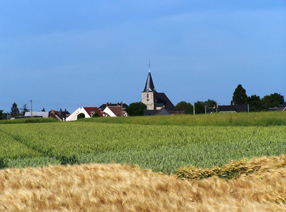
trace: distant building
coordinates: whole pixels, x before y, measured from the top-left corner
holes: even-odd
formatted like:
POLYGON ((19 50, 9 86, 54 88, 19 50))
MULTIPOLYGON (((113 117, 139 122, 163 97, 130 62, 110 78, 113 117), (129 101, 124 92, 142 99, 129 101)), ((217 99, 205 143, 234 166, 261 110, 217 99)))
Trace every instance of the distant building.
POLYGON ((228 113, 245 112, 249 112, 249 105, 219 105, 215 106, 211 108, 206 108, 205 112, 208 113, 228 113))
POLYGON ((36 112, 25 112, 24 118, 25 116, 25 118, 30 117, 37 117, 48 118, 49 116, 49 112, 38 112, 34 111, 36 112))
POLYGON ((108 106, 116 106, 120 105, 121 107, 126 109, 128 106, 126 103, 121 102, 119 103, 120 102, 114 103, 110 103, 112 102, 108 103, 108 101, 106 104, 102 104, 99 108, 99 109, 103 110, 108 106))
POLYGON ((144 115, 168 115, 177 113, 177 111, 174 105, 173 104, 166 95, 165 93, 160 93, 155 90, 155 88, 151 74, 150 69, 149 71, 144 89, 142 93, 142 100, 141 102, 145 104, 147 106, 147 110, 144 111, 144 115), (162 108, 164 108, 163 111, 162 110, 161 112, 162 108))
POLYGON ((286 112, 286 105, 279 105, 276 107, 267 109, 270 111, 279 111, 286 112))
POLYGON ((120 104, 118 103, 114 105, 115 104, 110 104, 106 103, 105 108, 103 111, 107 114, 103 116, 118 117, 127 117, 128 115, 126 111, 125 110, 123 103, 120 104))
POLYGON ((106 115, 102 110, 96 107, 83 107, 79 108, 71 114, 66 118, 66 121, 73 121, 77 120, 77 116, 82 113, 83 114, 85 115, 85 118, 90 118, 96 113, 98 113, 99 117, 102 117, 106 115))
MULTIPOLYGON (((70 114, 67 110, 63 111, 62 110, 58 111, 52 110, 49 112, 48 111, 49 117, 57 119, 61 121, 65 121, 66 119, 70 114)), ((33 113, 34 115, 34 112, 33 113)))

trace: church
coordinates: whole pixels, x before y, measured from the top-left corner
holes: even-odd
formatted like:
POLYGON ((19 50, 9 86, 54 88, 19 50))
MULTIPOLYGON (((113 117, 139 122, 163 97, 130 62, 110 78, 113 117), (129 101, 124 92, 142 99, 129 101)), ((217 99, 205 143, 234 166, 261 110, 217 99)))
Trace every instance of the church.
POLYGON ((142 93, 142 100, 141 102, 145 104, 147 106, 147 110, 143 111, 145 116, 156 115, 172 115, 178 112, 173 104, 165 94, 166 93, 160 93, 155 90, 155 88, 151 74, 150 69, 150 64, 149 66, 149 71, 146 82, 145 87, 142 93))

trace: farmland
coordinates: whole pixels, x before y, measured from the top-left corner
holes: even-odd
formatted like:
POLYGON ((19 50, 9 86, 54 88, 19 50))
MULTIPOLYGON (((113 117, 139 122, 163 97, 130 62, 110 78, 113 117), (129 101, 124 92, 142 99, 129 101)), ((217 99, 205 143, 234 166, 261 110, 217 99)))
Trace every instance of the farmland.
POLYGON ((93 119, 86 119, 82 121, 67 123, 56 122, 48 123, 36 123, 0 124, 1 139, 0 160, 2 168, 13 167, 40 166, 52 164, 113 163, 121 163, 136 164, 145 169, 151 169, 156 172, 173 173, 178 169, 191 164, 195 167, 208 168, 215 166, 221 166, 233 160, 239 160, 243 158, 251 158, 255 156, 278 156, 286 151, 286 130, 283 124, 286 119, 285 115, 281 113, 256 113, 252 114, 213 114, 201 116, 145 117, 133 117, 122 119, 107 119, 103 118, 93 119))
POLYGON ((286 118, 285 113, 251 113, 249 114, 217 114, 194 116, 153 117, 105 118, 86 119, 75 122, 57 122, 40 119, 0 122, 0 211, 95 211, 164 211, 285 211, 286 193, 285 177, 286 173, 286 118))
MULTIPOLYGON (((237 168, 242 168, 249 173, 243 174, 237 178, 226 180, 215 177, 199 180, 182 180, 173 175, 160 174, 128 165, 112 164, 99 164, 55 166, 20 169, 0 169, 0 211, 131 211, 141 212, 146 211, 175 211, 190 211, 199 212, 228 211, 236 212, 245 211, 285 211, 286 189, 285 181, 286 171, 286 155, 278 157, 268 157, 258 158, 248 161, 236 161, 237 168), (254 167, 255 172, 251 171, 254 167)), ((192 170, 197 173, 201 170, 192 170)), ((228 167, 235 165, 231 163, 228 167)))

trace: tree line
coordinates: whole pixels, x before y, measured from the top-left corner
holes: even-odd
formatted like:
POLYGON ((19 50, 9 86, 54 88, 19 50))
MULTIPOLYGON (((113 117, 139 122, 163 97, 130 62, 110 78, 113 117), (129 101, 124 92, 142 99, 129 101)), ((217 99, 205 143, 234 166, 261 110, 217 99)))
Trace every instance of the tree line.
MULTIPOLYGON (((262 98, 256 95, 247 96, 246 91, 242 86, 243 85, 239 84, 234 91, 233 94, 230 104, 235 105, 249 105, 249 111, 252 112, 266 111, 270 108, 278 107, 280 105, 285 105, 284 97, 281 94, 275 93, 268 95, 267 95, 262 98)), ((206 101, 198 101, 194 103, 195 105, 195 112, 196 114, 205 113, 205 107, 213 107, 217 105, 217 101, 209 99, 206 101)), ((185 114, 193 114, 193 106, 192 104, 185 101, 181 101, 175 106, 178 111, 184 111, 185 114)))
MULTIPOLYGON (((249 105, 249 111, 252 112, 266 111, 270 108, 276 107, 280 105, 285 105, 284 97, 281 94, 275 93, 268 95, 266 95, 262 98, 256 95, 247 96, 246 91, 240 83, 236 88, 233 93, 232 99, 229 104, 236 105, 249 105)), ((141 102, 132 102, 127 109, 126 107, 126 112, 131 116, 144 116, 144 111, 148 108, 145 104, 141 102)), ((206 101, 199 101, 195 102, 195 114, 200 114, 205 113, 205 107, 209 108, 217 106, 217 101, 210 99, 206 101)), ((190 102, 182 101, 175 106, 178 111, 182 111, 186 114, 193 114, 193 106, 190 102)), ((20 114, 20 112, 16 103, 13 103, 10 114, 14 117, 20 114)), ((30 111, 25 103, 21 109, 21 113, 23 114, 30 111)), ((3 110, 0 110, 0 119, 4 118, 3 117, 3 110)), ((46 110, 43 108, 43 113, 46 110)))

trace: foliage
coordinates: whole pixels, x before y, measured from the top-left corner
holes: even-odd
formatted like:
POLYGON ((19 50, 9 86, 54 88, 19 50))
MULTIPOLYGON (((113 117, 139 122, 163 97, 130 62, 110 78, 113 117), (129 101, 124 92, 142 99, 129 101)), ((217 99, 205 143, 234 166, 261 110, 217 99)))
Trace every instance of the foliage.
POLYGON ((0 120, 4 119, 3 118, 3 110, 0 110, 0 120))
POLYGON ((205 102, 200 101, 196 101, 198 102, 195 102, 194 107, 195 105, 195 114, 201 114, 205 113, 205 102))
POLYGON ((100 117, 99 113, 95 113, 91 116, 94 117, 100 117))
POLYGON ((24 104, 22 108, 21 107, 21 111, 24 115, 25 113, 30 111, 27 106, 27 104, 24 104))
POLYGON ((277 107, 279 105, 283 105, 284 103, 284 97, 281 95, 277 93, 275 93, 273 94, 268 95, 264 96, 261 100, 262 108, 264 110, 268 110, 270 108, 277 107))
POLYGON ((179 102, 176 106, 175 106, 178 111, 184 111, 185 114, 193 114, 193 107, 191 103, 188 103, 184 101, 179 102))
POLYGON ((143 116, 144 114, 144 110, 148 109, 147 108, 147 107, 144 103, 140 102, 133 102, 135 103, 131 103, 127 109, 126 107, 126 112, 127 112, 129 116, 143 116))
POLYGON ((253 95, 247 98, 247 102, 249 105, 249 110, 250 112, 254 112, 261 111, 262 110, 260 97, 255 95, 253 95))
POLYGON ((85 114, 81 113, 79 114, 78 114, 77 118, 78 120, 84 118, 85 118, 85 114))
POLYGON ((20 112, 16 103, 13 103, 12 107, 11 108, 11 113, 12 117, 14 117, 20 114, 20 112))
POLYGON ((231 104, 239 105, 243 105, 247 104, 247 98, 246 91, 242 86, 240 83, 236 88, 233 94, 233 95, 232 99, 231 104))
POLYGON ((204 105, 208 107, 213 107, 217 105, 217 102, 214 100, 208 99, 208 100, 204 102, 204 105))
POLYGON ((46 112, 45 107, 44 109, 43 107, 42 112, 46 112))

